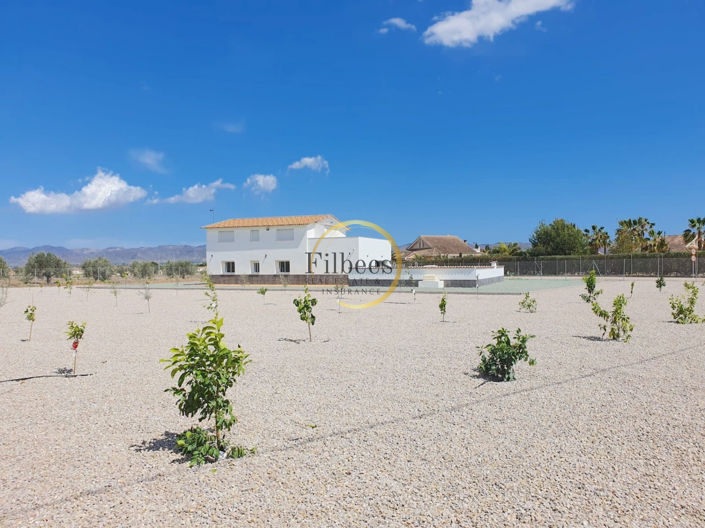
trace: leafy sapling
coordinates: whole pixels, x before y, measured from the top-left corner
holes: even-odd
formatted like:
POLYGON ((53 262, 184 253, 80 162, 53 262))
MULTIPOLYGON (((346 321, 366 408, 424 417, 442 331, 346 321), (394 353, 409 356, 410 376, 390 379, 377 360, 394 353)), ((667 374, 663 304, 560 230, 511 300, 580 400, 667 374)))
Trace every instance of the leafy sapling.
POLYGON ((309 341, 312 342, 311 326, 315 324, 316 317, 313 313, 313 308, 317 303, 317 299, 312 297, 309 292, 308 287, 305 287, 303 297, 299 297, 293 300, 293 303, 296 307, 301 320, 307 323, 309 335, 309 341))
POLYGON ((530 296, 530 292, 526 292, 519 304, 520 311, 526 311, 530 313, 536 312, 537 308, 537 301, 530 296))
POLYGON ((439 305, 439 309, 442 316, 442 322, 444 322, 445 318, 446 311, 447 305, 447 294, 444 292, 440 302, 439 305))
POLYGON ((613 301, 613 306, 612 313, 600 307, 596 301, 592 303, 592 309, 594 314, 605 321, 599 325, 603 332, 602 337, 609 331, 609 339, 614 340, 628 342, 634 327, 624 309, 627 304, 627 300, 624 294, 619 294, 613 301))
POLYGON ((705 322, 705 318, 699 317, 695 312, 699 290, 695 283, 687 281, 683 283, 686 290, 686 296, 684 297, 671 295, 669 300, 674 321, 679 324, 688 324, 705 322))
POLYGON ((666 286, 666 284, 665 280, 663 276, 660 276, 656 281, 656 286, 661 293, 662 289, 662 288, 666 286))
POLYGON ((65 276, 64 289, 68 291, 69 295, 72 295, 72 290, 73 282, 72 278, 70 274, 69 274, 65 276))
POLYGON ((412 296, 412 300, 414 304, 416 301, 416 291, 413 287, 411 290, 412 296))
POLYGON ((634 290, 635 283, 633 280, 630 285, 630 298, 632 298, 634 290))
POLYGON ((7 282, 0 282, 0 308, 1 308, 7 304, 8 294, 9 279, 8 278, 7 282))
POLYGON ((36 319, 36 306, 32 305, 28 305, 24 311, 25 319, 30 322, 29 336, 27 341, 31 341, 33 325, 36 319))
POLYGON ((162 359, 176 384, 164 391, 173 394, 177 400, 177 406, 182 415, 189 417, 197 416, 199 421, 213 420, 215 435, 199 427, 192 428, 178 437, 177 444, 183 454, 191 458, 191 466, 216 461, 225 454, 233 459, 255 451, 238 446, 230 447, 224 435, 238 421, 233 412, 232 402, 226 397, 228 391, 245 371, 245 366, 250 362, 249 357, 238 344, 237 349, 229 349, 224 342, 224 335, 222 331, 223 319, 214 314, 213 318, 205 326, 187 334, 188 343, 184 346, 171 349, 172 355, 170 359, 162 359))
POLYGON ((69 321, 66 333, 68 340, 72 342, 73 358, 73 371, 74 377, 77 373, 77 352, 80 342, 84 336, 86 326, 85 322, 79 324, 73 321, 69 321))
POLYGON ((580 296, 586 303, 591 304, 596 301, 598 296, 602 293, 602 290, 597 290, 596 287, 597 282, 596 279, 596 274, 595 270, 591 270, 587 276, 583 277, 583 280, 585 284, 586 292, 580 295, 580 296))
POLYGON ((513 342, 507 329, 502 328, 492 334, 494 342, 478 348, 480 352, 480 363, 477 369, 481 374, 495 381, 511 381, 515 379, 514 367, 520 361, 526 361, 531 366, 535 365, 535 359, 529 357, 527 345, 529 339, 534 338, 534 335, 522 334, 521 329, 516 329, 513 342))
POLYGON ((265 297, 268 290, 267 288, 263 287, 262 287, 257 290, 257 293, 262 296, 263 302, 264 304, 265 300, 265 297))
POLYGON ((151 313, 151 310, 150 301, 153 295, 152 294, 150 287, 149 281, 146 281, 142 290, 138 290, 138 295, 139 295, 146 301, 148 308, 148 313, 151 313))
POLYGON ((114 297, 115 303, 115 307, 119 306, 118 305, 118 300, 119 290, 116 283, 113 281, 111 284, 110 289, 111 293, 114 297))
POLYGON ((203 272, 202 277, 206 285, 207 289, 205 294, 208 299, 208 303, 205 307, 216 315, 219 313, 219 303, 217 293, 213 282, 210 277, 207 273, 203 272))

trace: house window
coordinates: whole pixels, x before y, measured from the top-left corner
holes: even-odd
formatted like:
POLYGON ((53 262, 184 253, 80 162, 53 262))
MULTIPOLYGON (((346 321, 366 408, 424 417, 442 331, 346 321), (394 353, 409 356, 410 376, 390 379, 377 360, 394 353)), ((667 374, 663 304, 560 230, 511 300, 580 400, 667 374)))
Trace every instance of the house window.
POLYGON ((254 274, 259 274, 260 272, 260 262, 258 261, 251 261, 251 273, 254 274))
POLYGON ((224 273, 229 274, 234 274, 235 272, 235 262, 231 261, 225 261, 227 262, 223 262, 223 269, 224 273))
POLYGON ((290 261, 277 261, 277 265, 278 273, 282 273, 282 274, 286 273, 290 273, 290 261))
POLYGON ((218 242, 234 242, 234 231, 218 231, 218 242))
POLYGON ((259 234, 259 230, 251 230, 250 233, 250 241, 252 242, 256 242, 260 240, 259 234))
POLYGON ((276 234, 276 241, 294 241, 294 228, 287 228, 285 229, 277 229, 276 234))

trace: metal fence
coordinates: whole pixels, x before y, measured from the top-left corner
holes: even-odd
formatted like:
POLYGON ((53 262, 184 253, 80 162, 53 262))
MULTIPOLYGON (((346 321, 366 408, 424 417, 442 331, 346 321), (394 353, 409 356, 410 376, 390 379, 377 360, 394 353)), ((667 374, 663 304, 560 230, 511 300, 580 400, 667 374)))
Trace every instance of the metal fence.
POLYGON ((693 263, 690 257, 669 257, 665 256, 649 257, 634 256, 630 257, 597 257, 560 258, 521 260, 517 259, 507 260, 497 259, 497 264, 505 267, 505 276, 583 276, 591 270, 595 270, 597 274, 604 276, 641 276, 700 277, 705 277, 705 265, 701 265, 704 257, 698 256, 693 263))

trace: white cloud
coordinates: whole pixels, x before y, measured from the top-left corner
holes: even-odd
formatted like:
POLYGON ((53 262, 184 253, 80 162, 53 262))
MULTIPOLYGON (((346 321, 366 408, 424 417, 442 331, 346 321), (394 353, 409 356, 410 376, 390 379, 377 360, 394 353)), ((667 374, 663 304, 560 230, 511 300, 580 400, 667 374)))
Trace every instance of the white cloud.
POLYGON ((220 189, 227 189, 232 190, 237 187, 232 184, 223 182, 221 178, 217 180, 208 184, 196 184, 187 188, 183 188, 181 193, 165 199, 160 199, 156 198, 150 201, 150 203, 158 203, 163 202, 172 204, 175 203, 187 203, 192 204, 215 200, 216 191, 220 189))
POLYGON ((470 9, 460 12, 444 14, 422 34, 426 44, 438 44, 450 47, 464 46, 469 47, 473 45, 481 38, 492 39, 503 32, 514 28, 528 17, 534 14, 558 8, 564 10, 570 10, 573 6, 572 0, 473 0, 470 9))
POLYGON ((408 22, 404 19, 399 17, 395 17, 385 20, 381 25, 384 26, 379 29, 379 33, 384 34, 388 33, 390 28, 396 28, 402 30, 416 31, 416 26, 408 22))
POLYGON ((299 160, 290 164, 288 168, 294 170, 298 170, 306 168, 318 172, 324 171, 329 172, 329 163, 320 155, 312 157, 303 157, 299 160))
POLYGON ((258 194, 269 193, 273 191, 277 188, 277 179, 274 175, 252 174, 245 182, 244 187, 251 189, 253 193, 258 194))
POLYGON ((149 149, 134 149, 129 152, 131 158, 145 168, 153 172, 164 174, 168 172, 163 165, 165 155, 164 153, 149 149))
POLYGON ((121 206, 144 198, 147 193, 142 187, 130 186, 117 174, 98 168, 96 173, 85 186, 71 194, 51 192, 45 192, 43 187, 28 191, 18 197, 11 197, 9 202, 18 204, 25 212, 35 214, 70 213, 81 211, 99 210, 121 206))
POLYGON ((243 120, 238 122, 230 122, 222 123, 219 125, 222 130, 230 134, 239 134, 243 133, 245 129, 245 124, 243 120))
POLYGON ((539 31, 546 32, 547 30, 545 26, 543 26, 543 22, 540 20, 538 20, 535 24, 535 29, 539 31))

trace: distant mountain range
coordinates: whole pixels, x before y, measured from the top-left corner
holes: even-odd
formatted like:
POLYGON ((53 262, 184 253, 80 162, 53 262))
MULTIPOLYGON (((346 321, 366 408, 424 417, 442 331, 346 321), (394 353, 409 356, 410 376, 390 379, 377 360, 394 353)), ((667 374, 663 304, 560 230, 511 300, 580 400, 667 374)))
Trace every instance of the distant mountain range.
POLYGON ((19 266, 24 265, 31 254, 42 252, 49 252, 54 254, 73 265, 78 265, 87 259, 99 257, 105 257, 114 264, 127 264, 133 261, 152 261, 160 263, 177 260, 184 260, 196 263, 206 262, 206 245, 195 246, 185 245, 161 245, 154 247, 126 248, 114 247, 102 249, 91 249, 87 248, 75 249, 69 249, 64 247, 48 246, 42 246, 30 248, 22 247, 16 247, 0 250, 0 254, 10 266, 19 266))

